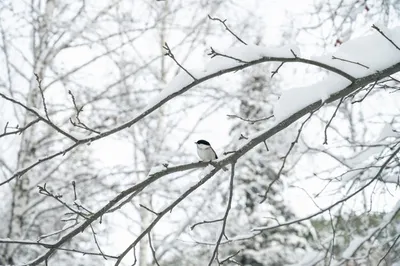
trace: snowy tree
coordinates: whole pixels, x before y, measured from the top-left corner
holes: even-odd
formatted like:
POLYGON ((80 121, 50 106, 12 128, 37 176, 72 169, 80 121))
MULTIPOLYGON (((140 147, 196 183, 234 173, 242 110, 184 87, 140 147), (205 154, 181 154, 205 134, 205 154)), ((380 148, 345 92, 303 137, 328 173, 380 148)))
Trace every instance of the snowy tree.
MULTIPOLYGON (((366 36, 345 41, 331 54, 315 57, 303 56, 295 45, 286 45, 275 48, 252 44, 246 38, 250 23, 244 23, 237 31, 223 19, 208 14, 227 6, 220 1, 175 1, 133 2, 120 0, 106 4, 81 2, 35 1, 29 6, 6 2, 2 3, 2 17, 11 18, 2 22, 3 73, 0 91, 4 111, 2 140, 17 136, 14 141, 2 142, 0 189, 6 191, 3 203, 8 226, 1 228, 1 263, 39 265, 54 261, 60 264, 91 263, 69 255, 81 255, 95 263, 166 264, 183 262, 187 265, 235 263, 270 265, 288 263, 304 265, 380 262, 396 263, 399 233, 395 225, 400 205, 392 202, 373 223, 367 223, 343 242, 338 252, 334 250, 342 231, 353 226, 344 227, 339 221, 357 212, 360 199, 373 198, 376 188, 391 192, 398 183, 398 136, 396 118, 364 133, 357 125, 366 115, 352 107, 378 98, 371 90, 398 92, 396 74, 400 69, 400 30, 376 24, 366 36), (232 135, 232 141, 217 161, 199 162, 183 148, 199 123, 227 104, 227 99, 234 99, 229 105, 236 120, 232 135), (305 190, 316 210, 299 217, 287 205, 283 189, 292 186, 294 178, 304 183, 311 177, 321 185, 320 194, 305 190), (247 77, 241 94, 218 102, 221 95, 232 96, 211 83, 231 72, 233 80, 247 70, 266 65, 247 77), (118 139, 122 139, 123 146, 131 146, 132 155, 127 165, 105 166, 94 158, 104 142, 111 141, 107 164, 122 151, 115 147, 118 139), (288 67, 301 64, 314 67, 310 82, 303 86, 292 84, 293 88, 282 90, 288 67), (219 26, 235 43, 231 46, 216 42, 206 51, 211 58, 204 67, 186 67, 189 62, 206 48, 202 43, 221 38, 213 29, 219 26), (208 108, 184 134, 177 132, 189 108, 195 110, 205 98, 210 99, 208 108), (331 234, 322 236, 320 243, 310 221, 319 216, 330 222, 331 234), (334 193, 329 203, 316 202, 328 189, 334 193), (144 19, 132 19, 131 12, 142 7, 144 19), (123 238, 113 235, 116 227, 124 225, 123 238), (105 249, 108 237, 119 246, 105 249), (321 153, 333 159, 328 163, 321 161, 321 153), (212 12, 196 12, 203 5, 212 12), (271 71, 280 82, 271 81, 271 71), (171 42, 168 34, 175 31, 171 42), (294 248, 297 254, 288 254, 294 248)), ((252 16, 237 17, 239 26, 252 16)))

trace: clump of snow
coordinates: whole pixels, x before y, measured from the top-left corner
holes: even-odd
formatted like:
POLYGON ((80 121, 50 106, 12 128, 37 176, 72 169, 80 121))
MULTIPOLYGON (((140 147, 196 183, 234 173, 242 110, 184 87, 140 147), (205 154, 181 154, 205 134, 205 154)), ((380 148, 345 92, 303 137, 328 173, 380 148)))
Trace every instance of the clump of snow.
POLYGON ((385 124, 382 129, 380 134, 376 141, 370 144, 370 147, 362 151, 352 158, 345 161, 348 166, 352 168, 355 168, 359 166, 361 168, 365 167, 365 162, 374 155, 379 154, 377 153, 382 153, 385 148, 387 143, 381 143, 381 140, 382 141, 389 137, 397 137, 400 135, 399 134, 395 132, 390 124, 385 124), (364 163, 364 165, 360 166, 361 163, 364 163))
POLYGON ((160 92, 160 94, 152 98, 148 103, 145 109, 146 110, 150 109, 151 108, 169 96, 177 92, 194 81, 193 77, 197 79, 201 78, 205 75, 203 70, 197 69, 185 69, 191 74, 189 75, 186 71, 182 70, 181 70, 178 75, 173 78, 171 82, 167 85, 167 87, 160 92))
MULTIPOLYGON (((381 34, 376 31, 372 34, 351 40, 342 44, 337 51, 332 54, 310 58, 313 60, 329 65, 345 72, 356 78, 360 78, 377 72, 385 69, 399 62, 400 62, 400 51, 381 34)), ((274 115, 279 122, 305 107, 319 100, 323 102, 331 95, 343 89, 351 83, 348 79, 330 71, 325 79, 312 85, 304 87, 296 87, 284 92, 275 106, 274 111, 274 115)), ((391 30, 383 29, 382 31, 395 43, 400 47, 400 27, 391 30)))
POLYGON ((148 174, 149 176, 162 171, 165 170, 165 166, 161 165, 155 165, 157 166, 153 166, 150 170, 148 174))
POLYGON ((312 103, 313 103, 319 100, 325 101, 330 95, 340 90, 349 85, 352 82, 334 73, 330 73, 326 78, 321 81, 309 86, 301 87, 294 88, 283 92, 277 103, 274 108, 274 115, 277 121, 281 121, 312 103))
MULTIPOLYGON (((343 43, 336 52, 322 56, 314 57, 312 59, 329 65, 339 69, 351 75, 356 78, 358 78, 375 73, 377 71, 382 70, 400 61, 400 51, 382 35, 374 29, 374 33, 369 35, 353 39, 343 43), (363 64, 361 65, 343 61, 342 59, 363 64), (339 59, 333 59, 332 56, 339 58, 339 59)), ((380 26, 378 28, 395 43, 400 45, 400 27, 390 30, 380 26)))

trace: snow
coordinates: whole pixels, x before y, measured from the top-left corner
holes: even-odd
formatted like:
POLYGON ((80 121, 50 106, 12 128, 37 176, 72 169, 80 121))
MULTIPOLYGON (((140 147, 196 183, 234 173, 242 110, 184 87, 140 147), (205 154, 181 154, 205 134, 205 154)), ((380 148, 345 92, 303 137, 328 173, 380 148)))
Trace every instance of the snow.
POLYGON ((207 175, 215 169, 216 168, 212 165, 211 164, 207 165, 201 172, 200 170, 199 178, 202 178, 207 175))
MULTIPOLYGON (((374 73, 377 71, 382 70, 400 61, 400 54, 399 50, 378 32, 374 30, 374 33, 369 35, 353 39, 343 43, 335 53, 311 58, 312 59, 324 63, 342 70, 356 78, 360 78, 374 73), (370 68, 337 59, 333 59, 332 56, 360 63, 370 68)), ((395 43, 400 44, 400 27, 390 30, 384 29, 385 35, 389 35, 388 37, 395 43)))
POLYGON ((166 169, 165 166, 161 165, 155 165, 157 166, 153 166, 150 170, 148 174, 148 176, 150 176, 154 174, 162 171, 166 169))
POLYGON ((294 88, 283 92, 277 103, 274 108, 273 112, 275 117, 278 122, 283 120, 300 110, 313 103, 319 100, 325 101, 330 95, 342 89, 347 86, 352 82, 334 73, 330 73, 326 78, 321 81, 309 86, 294 88))
MULTIPOLYGON (((375 30, 373 34, 351 40, 344 43, 332 54, 328 54, 311 58, 312 60, 323 63, 345 72, 356 78, 360 78, 377 72, 391 66, 400 61, 400 54, 396 47, 375 30)), ((157 104, 185 88, 195 82, 194 78, 198 80, 217 73, 220 71, 239 66, 247 62, 269 57, 286 58, 294 58, 292 51, 298 56, 300 56, 300 52, 298 48, 294 46, 286 46, 278 48, 270 48, 254 45, 241 45, 243 46, 232 47, 220 53, 225 56, 217 55, 208 62, 203 69, 185 69, 191 74, 189 75, 185 70, 181 69, 180 73, 174 78, 160 94, 149 100, 148 104, 143 112, 152 108, 157 104)), ((329 72, 324 79, 309 86, 301 87, 296 87, 283 92, 280 98, 274 108, 274 115, 277 121, 281 121, 307 106, 320 100, 323 102, 333 94, 343 89, 352 83, 348 79, 336 73, 329 72)), ((382 29, 395 43, 400 43, 400 26, 392 30, 382 29)))
MULTIPOLYGON (((400 54, 399 50, 378 32, 374 30, 374 33, 369 35, 347 41, 340 46, 335 53, 311 58, 313 60, 323 63, 341 70, 356 78, 361 78, 387 68, 400 61, 400 54), (347 62, 340 59, 345 59, 353 62, 347 62), (339 59, 334 59, 334 56, 339 59)), ((278 122, 285 119, 303 108, 319 100, 323 102, 331 95, 343 89, 351 83, 349 80, 333 72, 329 72, 324 80, 305 87, 296 87, 283 92, 280 98, 274 108, 274 115, 278 122)), ((391 30, 384 29, 383 31, 389 36, 394 43, 400 44, 400 26, 391 30)))
MULTIPOLYGON (((294 56, 291 51, 292 50, 298 57, 300 54, 299 48, 293 45, 289 45, 277 48, 271 48, 254 45, 242 45, 244 46, 232 47, 222 52, 216 51, 219 53, 226 56, 216 56, 209 61, 203 68, 191 68, 193 69, 184 68, 196 79, 201 79, 207 76, 218 73, 219 71, 224 70, 242 65, 245 62, 252 61, 268 57, 293 58, 294 56)), ((143 112, 147 111, 168 97, 178 92, 195 81, 185 70, 181 69, 179 74, 162 90, 160 94, 150 99, 143 112)))
POLYGON ((343 251, 342 256, 342 257, 346 259, 350 259, 355 253, 363 244, 365 242, 371 239, 373 235, 384 228, 391 222, 394 217, 400 210, 400 200, 399 200, 396 205, 391 212, 387 213, 382 220, 382 222, 377 226, 373 228, 370 228, 367 235, 363 237, 359 236, 355 236, 347 248, 343 251))
MULTIPOLYGON (((390 137, 399 137, 399 134, 395 132, 390 124, 385 124, 382 129, 376 141, 370 143, 370 147, 363 150, 350 159, 344 160, 345 164, 352 169, 352 170, 344 174, 342 178, 342 182, 347 182, 357 177, 361 180, 365 180, 373 178, 376 176, 380 169, 379 166, 373 168, 371 164, 375 165, 374 161, 376 157, 381 157, 383 153, 391 143, 391 142, 385 140, 390 137)), ((382 181, 393 183, 397 183, 398 177, 394 175, 390 176, 381 176, 382 181)))
POLYGON ((350 259, 355 252, 359 249, 363 242, 364 242, 368 239, 370 235, 368 235, 368 238, 366 238, 358 237, 358 236, 353 238, 353 239, 350 243, 346 250, 342 253, 342 257, 346 259, 350 259))
POLYGON ((313 250, 312 250, 308 252, 299 263, 290 265, 291 266, 300 266, 311 265, 315 265, 320 261, 322 261, 325 257, 325 253, 320 252, 313 250))
MULTIPOLYGON (((154 97, 148 102, 147 107, 145 107, 145 111, 146 111, 152 108, 152 107, 171 95, 178 92, 178 91, 187 86, 191 84, 194 80, 186 71, 182 70, 181 70, 179 74, 173 78, 171 82, 167 85, 167 87, 160 92, 160 94, 154 97)), ((186 69, 187 71, 197 79, 199 79, 203 77, 204 76, 204 72, 198 69, 186 69)))

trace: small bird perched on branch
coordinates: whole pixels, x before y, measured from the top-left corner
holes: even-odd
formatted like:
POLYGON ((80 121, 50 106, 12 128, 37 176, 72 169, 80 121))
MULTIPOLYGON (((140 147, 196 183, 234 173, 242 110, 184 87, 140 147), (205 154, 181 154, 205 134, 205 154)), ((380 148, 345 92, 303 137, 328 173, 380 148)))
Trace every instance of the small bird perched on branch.
MULTIPOLYGON (((218 159, 217 155, 214 150, 211 146, 209 142, 205 140, 198 140, 198 141, 194 143, 197 145, 197 153, 201 160, 204 161, 211 161, 217 159, 218 159)), ((225 171, 229 170, 225 167, 221 168, 225 171)))

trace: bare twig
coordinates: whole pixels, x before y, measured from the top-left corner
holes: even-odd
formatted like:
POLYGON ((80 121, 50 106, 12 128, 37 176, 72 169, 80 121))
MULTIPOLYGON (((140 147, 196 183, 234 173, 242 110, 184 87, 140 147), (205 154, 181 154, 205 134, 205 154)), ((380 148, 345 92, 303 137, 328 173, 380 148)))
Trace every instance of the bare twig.
POLYGON ((93 226, 92 225, 91 223, 90 226, 94 240, 97 247, 100 253, 100 255, 101 253, 103 257, 106 261, 107 259, 107 258, 102 251, 99 244, 97 240, 96 233, 94 230, 93 226))
POLYGON ((241 250, 239 250, 234 253, 223 259, 219 262, 220 265, 224 264, 224 263, 232 260, 232 258, 239 254, 241 250))
POLYGON ((149 245, 152 252, 153 259, 156 265, 159 266, 160 266, 160 265, 157 259, 155 250, 152 244, 150 232, 148 234, 149 245))
POLYGON ((271 72, 272 74, 270 78, 272 79, 273 78, 275 74, 277 74, 280 69, 284 64, 286 62, 281 62, 281 63, 277 68, 277 69, 271 72))
POLYGON ((367 69, 369 69, 369 67, 361 63, 352 61, 350 60, 345 59, 334 56, 332 56, 332 59, 341 61, 350 63, 358 65, 363 67, 367 69))
POLYGON ((374 24, 373 23, 372 28, 376 30, 384 37, 398 50, 400 50, 400 48, 387 36, 374 24))
POLYGON ((43 195, 47 196, 54 199, 60 203, 72 212, 86 219, 88 218, 86 214, 83 213, 78 210, 76 210, 70 206, 65 202, 62 199, 61 201, 62 195, 60 194, 56 195, 52 193, 47 189, 46 184, 45 182, 43 186, 37 186, 39 189, 39 193, 43 195))
POLYGON ((334 249, 336 233, 336 228, 333 223, 333 219, 331 214, 331 210, 328 210, 329 215, 330 219, 330 223, 332 231, 332 237, 331 246, 331 250, 329 262, 328 266, 329 264, 330 266, 334 255, 334 249))
POLYGON ((245 45, 247 45, 247 43, 245 42, 234 33, 229 28, 226 24, 225 22, 228 20, 224 19, 226 20, 222 20, 218 18, 214 18, 209 15, 208 14, 208 18, 211 20, 218 21, 224 25, 225 29, 229 32, 239 41, 245 45))
POLYGON ((215 258, 217 257, 219 246, 221 242, 223 236, 227 237, 226 236, 225 233, 225 229, 227 221, 228 216, 231 208, 231 206, 233 195, 233 183, 235 172, 235 163, 231 163, 231 174, 229 186, 229 196, 227 205, 225 213, 222 222, 222 226, 221 231, 213 251, 212 255, 208 264, 210 266, 211 266, 215 258))
POLYGON ((291 52, 294 57, 294 58, 298 58, 298 57, 294 51, 292 50, 294 49, 290 49, 291 52))
POLYGON ((252 124, 263 121, 270 119, 274 117, 274 115, 271 115, 267 117, 258 119, 246 119, 241 117, 237 115, 228 114, 227 116, 230 118, 237 118, 243 121, 250 122, 248 123, 252 124))
POLYGON ((50 121, 49 114, 48 116, 48 111, 45 99, 43 90, 41 84, 42 80, 39 78, 38 74, 34 73, 34 74, 36 78, 37 84, 38 82, 38 87, 40 91, 41 97, 42 97, 43 107, 45 112, 46 118, 47 116, 48 121, 50 121))
POLYGON ((49 120, 40 115, 37 111, 21 103, 21 102, 6 96, 2 93, 0 93, 0 96, 5 99, 11 102, 20 106, 31 113, 38 117, 39 119, 47 124, 55 130, 61 134, 74 141, 74 142, 78 142, 78 139, 77 139, 60 128, 58 127, 49 120))
POLYGON ((5 126, 4 129, 4 134, 8 133, 7 132, 8 124, 9 126, 9 121, 7 121, 5 126))
POLYGON ((0 134, 0 138, 6 136, 16 134, 20 134, 27 129, 35 124, 40 121, 40 118, 35 118, 37 119, 33 120, 27 124, 27 125, 23 127, 19 127, 18 124, 16 127, 12 127, 8 126, 8 121, 6 127, 4 129, 4 133, 0 134), (9 128, 15 129, 17 130, 12 131, 8 131, 7 133, 7 129, 11 129, 9 128))
POLYGON ((378 81, 375 81, 375 83, 371 85, 367 92, 362 98, 358 100, 352 101, 352 104, 356 103, 361 102, 367 97, 374 88, 376 85, 378 81))
POLYGON ((74 181, 70 182, 72 183, 74 195, 74 199, 76 202, 77 198, 76 187, 76 182, 74 181))
POLYGON ((71 97, 76 112, 75 116, 77 123, 75 122, 70 118, 70 122, 73 126, 81 128, 97 134, 100 134, 100 132, 91 128, 89 128, 86 124, 81 121, 79 116, 80 114, 83 110, 83 106, 82 105, 79 109, 77 106, 75 98, 71 91, 69 90, 68 92, 71 97))
POLYGON ((183 70, 195 81, 197 81, 197 79, 185 68, 177 61, 174 55, 166 42, 165 42, 163 47, 166 51, 165 55, 168 56, 173 59, 174 62, 183 70))
POLYGON ((206 224, 219 222, 223 220, 223 218, 219 218, 221 219, 209 220, 204 220, 204 221, 193 224, 190 228, 192 230, 197 226, 202 224, 206 224))
POLYGON ((325 127, 324 132, 324 140, 323 144, 325 145, 328 144, 328 140, 327 131, 331 123, 336 115, 339 108, 342 103, 344 98, 341 98, 333 114, 328 122, 325 127))
POLYGON ((220 53, 214 50, 213 47, 210 47, 210 52, 207 54, 213 58, 217 56, 219 56, 234 60, 240 63, 243 63, 244 64, 249 62, 232 56, 220 53))
POLYGON ((139 204, 139 206, 156 215, 158 215, 160 214, 156 212, 145 206, 141 204, 139 204))
POLYGON ((263 141, 263 142, 265 146, 267 151, 269 151, 268 145, 267 145, 266 141, 263 141))

